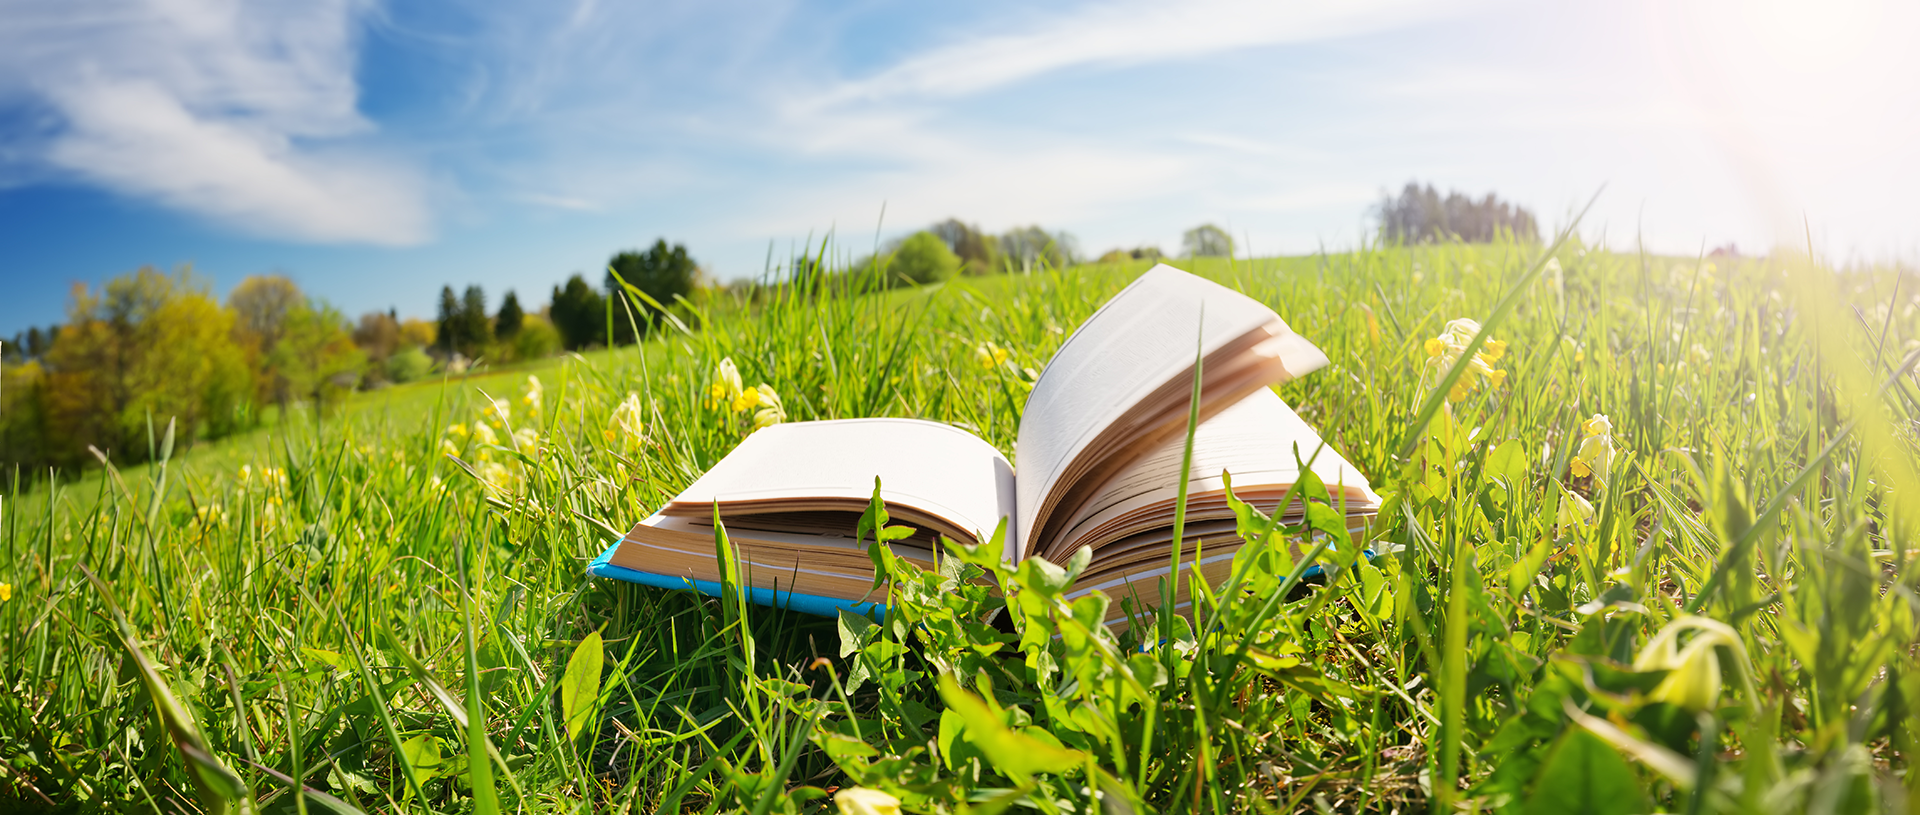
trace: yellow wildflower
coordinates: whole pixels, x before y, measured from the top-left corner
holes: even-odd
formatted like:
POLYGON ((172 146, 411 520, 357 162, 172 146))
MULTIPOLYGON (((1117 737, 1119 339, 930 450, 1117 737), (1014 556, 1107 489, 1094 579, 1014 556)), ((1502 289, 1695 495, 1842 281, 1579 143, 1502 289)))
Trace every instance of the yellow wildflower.
POLYGON ((1585 498, 1562 487, 1562 499, 1560 503, 1556 523, 1557 534, 1565 534, 1568 529, 1584 527, 1592 525, 1596 514, 1594 506, 1585 498))
POLYGON ((225 514, 218 504, 204 504, 196 508, 196 519, 204 526, 223 526, 225 521, 225 514))
POLYGON ((516 450, 526 455, 536 455, 538 451, 538 431, 531 427, 524 427, 515 431, 512 437, 516 450))
POLYGON ((473 436, 475 441, 483 445, 498 445, 498 440, 496 435, 488 425, 479 423, 473 424, 473 436))
POLYGON ((537 376, 529 375, 526 391, 522 398, 523 404, 527 406, 530 415, 537 415, 542 411, 543 403, 543 386, 537 376))
POLYGON ((439 452, 444 455, 458 457, 460 450, 451 439, 443 437, 440 441, 439 452))
POLYGON ((780 398, 774 390, 763 382, 752 392, 758 394, 757 402, 765 406, 754 415, 754 429, 759 429, 784 422, 786 417, 780 398))
POLYGON ((754 408, 760 404, 761 394, 758 389, 744 389, 732 401, 730 407, 731 412, 738 413, 754 408))
POLYGON ((603 431, 605 437, 608 442, 615 442, 623 436, 631 443, 645 441, 645 422, 641 403, 636 393, 629 393, 624 401, 617 406, 603 431))
POLYGON ((494 399, 489 397, 488 404, 483 410, 490 423, 496 428, 501 427, 502 423, 510 421, 511 403, 503 399, 494 399))
POLYGON ((252 475, 252 469, 250 465, 243 465, 239 472, 240 481, 244 484, 250 483, 252 475))
MULTIPOLYGON (((1447 323, 1440 335, 1425 340, 1423 347, 1428 357, 1427 366, 1428 374, 1436 378, 1442 377, 1460 358, 1473 338, 1481 331, 1481 326, 1477 321, 1467 318, 1458 318, 1447 323)), ((1468 369, 1449 390, 1449 399, 1456 402, 1464 400, 1480 387, 1500 388, 1503 384, 1507 372, 1493 368, 1491 364, 1505 356, 1508 343, 1489 338, 1470 360, 1468 369)))
POLYGON ((10 601, 13 593, 13 586, 9 583, 0 582, 0 602, 10 601))
POLYGON ((1711 710, 1717 706, 1722 685, 1720 662, 1714 649, 1725 646, 1737 659, 1744 660, 1744 649, 1736 632, 1723 622, 1702 617, 1689 615, 1676 618, 1665 626, 1641 651, 1632 664, 1636 670, 1667 670, 1669 675, 1648 695, 1651 699, 1672 704, 1692 712, 1711 710), (1678 644, 1679 636, 1689 630, 1697 632, 1683 648, 1678 644))
POLYGON ((467 435, 467 429, 464 424, 457 423, 450 425, 447 429, 448 436, 463 436, 467 435))
POLYGON ((708 389, 708 408, 714 408, 731 404, 743 394, 742 382, 736 366, 729 357, 722 360, 716 368, 713 379, 708 389))
POLYGON ((1612 424, 1606 415, 1597 413, 1581 425, 1584 436, 1570 466, 1572 474, 1579 477, 1592 476, 1597 483, 1604 486, 1610 476, 1610 470, 1616 454, 1611 442, 1612 424))
POLYGON ((1010 352, 991 342, 987 342, 974 347, 974 355, 977 363, 984 369, 990 369, 1005 363, 1010 356, 1010 352))
POLYGON ((899 799, 889 794, 880 791, 862 787, 850 787, 841 789, 835 792, 833 798, 836 808, 841 815, 898 815, 902 812, 899 799))
POLYGON ((512 492, 514 477, 512 470, 498 462, 483 462, 477 465, 476 470, 484 484, 488 487, 502 493, 512 492))

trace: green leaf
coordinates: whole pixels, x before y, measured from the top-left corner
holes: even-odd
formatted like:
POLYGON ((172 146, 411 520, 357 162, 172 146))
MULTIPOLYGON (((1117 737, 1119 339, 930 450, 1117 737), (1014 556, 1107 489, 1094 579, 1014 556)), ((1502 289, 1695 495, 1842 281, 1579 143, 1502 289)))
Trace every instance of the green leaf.
POLYGON ((430 734, 421 734, 402 743, 401 751, 411 768, 411 780, 415 786, 423 785, 439 775, 444 763, 440 739, 430 734))
POLYGON ((1651 811, 1651 804, 1642 786, 1629 765, 1607 742, 1587 731, 1577 727, 1567 729, 1558 740, 1537 779, 1523 811, 1527 815, 1623 815, 1651 811))
MULTIPOLYGON (((942 674, 939 680, 939 691, 949 710, 957 713, 961 721, 961 733, 966 741, 978 749, 995 768, 1017 782, 1024 784, 1038 773, 1062 773, 1082 765, 1086 758, 1084 753, 1044 742, 1010 728, 1005 724, 1000 713, 988 701, 960 687, 951 676, 942 674)), ((952 743, 949 736, 941 741, 952 743)))
POLYGON ((875 623, 868 617, 854 613, 845 608, 839 608, 837 626, 840 639, 840 647, 839 656, 843 658, 851 656, 867 644, 867 636, 870 630, 876 627, 875 623))
POLYGON ((572 653, 564 672, 560 689, 563 714, 568 735, 570 741, 577 741, 580 735, 598 716, 600 704, 601 674, 604 664, 604 646, 599 631, 594 631, 586 635, 572 653))

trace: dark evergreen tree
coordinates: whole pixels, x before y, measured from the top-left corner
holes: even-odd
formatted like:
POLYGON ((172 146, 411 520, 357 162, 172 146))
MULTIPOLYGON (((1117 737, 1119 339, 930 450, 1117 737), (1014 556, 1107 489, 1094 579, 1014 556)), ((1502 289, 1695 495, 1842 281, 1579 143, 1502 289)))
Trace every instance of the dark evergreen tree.
POLYGON ((524 321, 524 314, 515 293, 510 290, 506 293, 495 321, 494 332, 496 339, 507 340, 516 336, 520 331, 524 321))
POLYGON ((677 298, 691 293, 697 268, 683 245, 676 244, 670 247, 664 239, 660 239, 645 252, 625 251, 614 256, 609 263, 610 270, 606 279, 606 288, 613 300, 613 328, 615 342, 624 344, 634 342, 634 330, 647 331, 656 318, 656 310, 641 299, 631 297, 621 286, 615 275, 663 306, 670 307, 677 298))
POLYGON ((564 347, 569 350, 578 350, 605 343, 605 301, 581 275, 575 273, 563 287, 557 286, 552 291, 550 312, 552 321, 561 335, 564 347))
POLYGON ((437 323, 437 344, 444 353, 451 355, 458 350, 461 333, 461 309, 460 302, 450 286, 443 286, 440 300, 437 323))
POLYGON ((464 353, 471 357, 477 357, 482 347, 492 337, 491 323, 486 306, 486 300, 483 289, 477 285, 470 285, 465 291, 462 301, 460 320, 460 341, 464 353))

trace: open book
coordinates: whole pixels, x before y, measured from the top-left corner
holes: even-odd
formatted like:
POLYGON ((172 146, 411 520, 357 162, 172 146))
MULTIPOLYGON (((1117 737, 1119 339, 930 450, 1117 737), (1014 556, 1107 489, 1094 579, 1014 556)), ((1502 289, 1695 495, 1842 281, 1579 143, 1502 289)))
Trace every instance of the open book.
MULTIPOLYGON (((889 544, 898 556, 932 569, 940 535, 969 545, 987 542, 1004 522, 1004 556, 1010 563, 1036 556, 1063 564, 1081 548, 1092 547, 1091 563, 1074 590, 1158 598, 1157 581, 1167 570, 1196 355, 1201 359, 1200 423, 1195 432, 1185 530, 1186 565, 1202 540, 1206 557, 1199 567, 1210 583, 1222 580, 1239 543, 1221 472, 1229 472, 1238 498, 1271 509, 1299 477, 1299 462, 1307 457, 1356 532, 1380 505, 1362 474, 1332 449, 1269 388, 1326 365, 1326 358, 1265 305, 1215 283, 1160 264, 1115 296, 1069 337, 1038 378, 1025 405, 1016 444, 1017 471, 995 447, 955 426, 888 417, 779 424, 754 432, 709 471, 595 560, 589 570, 597 575, 658 586, 720 593, 712 520, 716 506, 739 558, 744 586, 754 602, 831 615, 840 607, 867 609, 874 572, 864 544, 854 541, 858 519, 872 497, 876 476, 889 515, 919 533, 889 544)), ((1297 501, 1282 517, 1299 515, 1297 501)))

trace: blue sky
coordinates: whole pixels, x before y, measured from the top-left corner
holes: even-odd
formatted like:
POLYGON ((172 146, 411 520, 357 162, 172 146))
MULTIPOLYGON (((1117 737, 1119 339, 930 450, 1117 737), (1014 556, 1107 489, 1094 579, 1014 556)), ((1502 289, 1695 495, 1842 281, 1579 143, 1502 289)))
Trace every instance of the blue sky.
POLYGON ((1734 241, 1751 252, 1812 232, 1817 249, 1834 260, 1920 258, 1920 150, 1918 14, 1885 0, 1511 3, 1443 1, 1104 3, 757 2, 413 2, 398 0, 0 0, 0 335, 62 319, 70 288, 146 266, 191 265, 221 293, 248 274, 282 272, 351 315, 377 308, 430 317, 440 285, 482 284, 495 304, 508 287, 534 303, 572 272, 596 273, 615 250, 677 240, 720 280, 759 275, 769 257, 833 231, 849 252, 952 215, 996 231, 1031 223, 1074 233, 1085 252, 1151 243, 1175 251, 1184 228, 1219 222, 1258 255, 1353 246, 1380 194, 1413 179, 1474 193, 1497 191, 1554 223, 1605 187, 1584 231, 1590 239, 1684 254, 1734 241))

